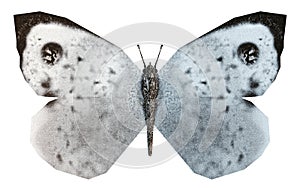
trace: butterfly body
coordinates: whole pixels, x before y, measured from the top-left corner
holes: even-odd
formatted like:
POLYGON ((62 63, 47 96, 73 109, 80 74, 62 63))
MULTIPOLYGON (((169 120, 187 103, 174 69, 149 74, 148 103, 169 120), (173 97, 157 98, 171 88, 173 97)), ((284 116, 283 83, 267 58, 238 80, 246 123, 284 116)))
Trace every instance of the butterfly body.
POLYGON ((147 135, 148 155, 150 156, 152 155, 153 141, 153 130, 155 122, 155 118, 157 105, 157 98, 159 90, 159 79, 157 71, 157 70, 153 65, 152 67, 151 62, 143 71, 141 86, 142 90, 142 94, 144 99, 143 103, 143 107, 145 118, 147 129, 147 135))

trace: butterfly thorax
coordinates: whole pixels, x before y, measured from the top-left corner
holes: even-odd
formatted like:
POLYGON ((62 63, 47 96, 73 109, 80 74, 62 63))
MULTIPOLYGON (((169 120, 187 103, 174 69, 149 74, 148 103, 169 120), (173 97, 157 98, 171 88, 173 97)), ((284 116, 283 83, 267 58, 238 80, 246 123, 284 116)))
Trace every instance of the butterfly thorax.
POLYGON ((141 86, 142 90, 142 94, 144 99, 143 106, 144 113, 147 127, 147 133, 148 151, 148 155, 151 156, 152 154, 153 132, 153 129, 155 121, 155 114, 157 105, 156 101, 157 95, 158 97, 159 85, 159 80, 157 72, 157 70, 153 65, 152 67, 151 62, 143 71, 141 86))
POLYGON ((151 99, 156 99, 158 94, 159 86, 159 81, 157 71, 157 69, 151 65, 151 63, 143 70, 142 81, 142 92, 144 99, 150 100, 151 99))

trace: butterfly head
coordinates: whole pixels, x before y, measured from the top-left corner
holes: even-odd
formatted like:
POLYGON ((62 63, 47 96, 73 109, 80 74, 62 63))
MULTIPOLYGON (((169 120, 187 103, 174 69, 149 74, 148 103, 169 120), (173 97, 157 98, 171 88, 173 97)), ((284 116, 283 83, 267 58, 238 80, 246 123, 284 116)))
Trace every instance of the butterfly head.
POLYGON ((148 75, 153 74, 157 74, 158 71, 157 71, 156 67, 151 64, 151 62, 148 62, 150 63, 146 66, 147 67, 143 69, 143 74, 150 74, 148 75))

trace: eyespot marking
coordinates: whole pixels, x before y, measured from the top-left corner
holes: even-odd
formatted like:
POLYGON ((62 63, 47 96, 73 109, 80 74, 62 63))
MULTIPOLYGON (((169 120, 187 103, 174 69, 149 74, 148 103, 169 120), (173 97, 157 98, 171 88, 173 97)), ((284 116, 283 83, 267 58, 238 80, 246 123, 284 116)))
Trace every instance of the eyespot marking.
POLYGON ((238 47, 237 52, 238 56, 243 63, 247 65, 250 65, 256 63, 259 57, 259 51, 258 47, 254 44, 250 42, 247 42, 242 44, 238 47))
POLYGON ((43 61, 47 64, 52 66, 58 62, 61 58, 63 53, 63 50, 60 44, 53 42, 51 42, 44 45, 41 50, 41 57, 43 61))

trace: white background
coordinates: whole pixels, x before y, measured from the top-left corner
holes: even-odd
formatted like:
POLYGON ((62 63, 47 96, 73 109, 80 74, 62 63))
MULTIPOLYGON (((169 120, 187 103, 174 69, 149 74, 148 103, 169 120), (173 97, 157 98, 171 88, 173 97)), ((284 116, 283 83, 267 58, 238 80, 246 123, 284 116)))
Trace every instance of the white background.
POLYGON ((1 2, 0 18, 1 22, 0 51, 0 73, 1 101, 0 105, 1 113, 0 124, 1 128, 0 135, 1 142, 0 167, 0 187, 60 187, 64 186, 77 187, 172 187, 259 187, 267 186, 290 187, 299 187, 300 150, 299 97, 299 80, 300 75, 299 40, 299 6, 288 1, 270 1, 256 0, 222 1, 218 2, 213 0, 191 1, 187 0, 179 2, 171 1, 113 1, 64 1, 60 0, 38 1, 31 0, 11 1, 1 2), (24 80, 19 69, 19 58, 15 45, 15 37, 13 15, 16 14, 37 11, 42 11, 68 18, 99 35, 103 36, 117 28, 130 24, 149 21, 173 24, 186 29, 196 36, 200 36, 232 18, 246 14, 261 11, 288 14, 285 37, 285 47, 281 58, 282 66, 277 79, 263 96, 252 100, 269 118, 271 142, 262 156, 245 170, 213 180, 194 174, 179 156, 161 165, 150 168, 140 169, 131 169, 120 167, 115 165, 104 175, 88 180, 55 170, 39 157, 29 142, 31 117, 43 107, 49 99, 37 96, 24 80))

